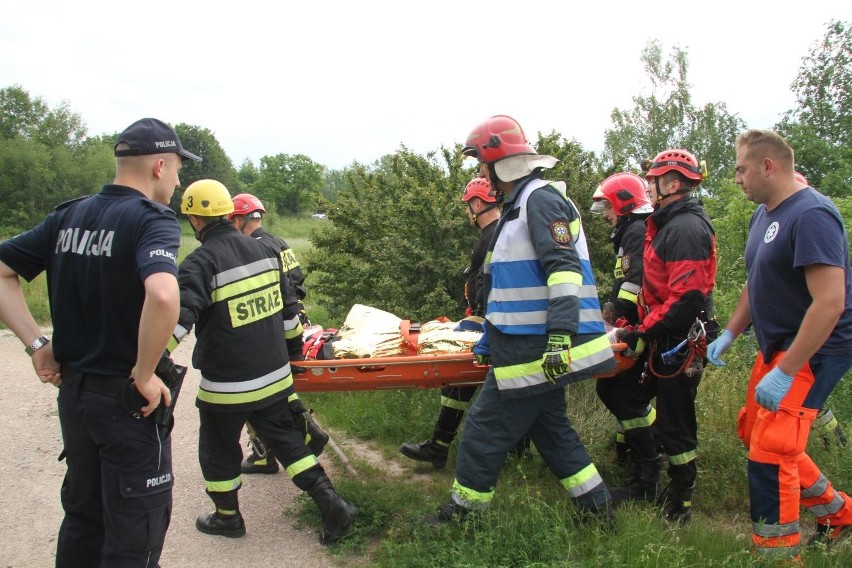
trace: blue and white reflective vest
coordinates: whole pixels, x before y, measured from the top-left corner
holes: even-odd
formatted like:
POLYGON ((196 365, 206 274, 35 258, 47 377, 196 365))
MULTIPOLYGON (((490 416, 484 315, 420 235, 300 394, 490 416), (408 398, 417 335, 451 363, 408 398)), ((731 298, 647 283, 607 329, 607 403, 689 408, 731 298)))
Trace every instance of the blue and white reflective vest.
MULTIPOLYGON (((593 373, 612 367, 614 359, 610 343, 606 335, 586 240, 577 208, 565 194, 565 183, 534 179, 516 190, 522 192, 506 204, 510 210, 504 211, 484 267, 487 290, 486 320, 501 333, 508 335, 547 336, 557 322, 570 320, 570 329, 555 326, 558 331, 571 331, 571 352, 570 373, 558 379, 557 383, 566 383, 589 378, 593 373), (564 242, 575 249, 579 262, 579 271, 560 271, 546 274, 529 232, 527 204, 531 194, 549 185, 557 189, 571 211, 564 242)), ((524 358, 502 367, 495 362, 495 377, 501 389, 517 389, 534 388, 548 382, 540 366, 542 352, 525 354, 524 358)))

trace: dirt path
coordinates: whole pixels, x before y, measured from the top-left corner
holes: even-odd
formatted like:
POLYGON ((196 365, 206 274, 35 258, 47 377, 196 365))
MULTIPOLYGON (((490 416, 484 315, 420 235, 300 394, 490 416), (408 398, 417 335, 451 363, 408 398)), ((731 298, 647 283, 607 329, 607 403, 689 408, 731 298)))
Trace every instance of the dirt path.
MULTIPOLYGON (((0 436, 0 568, 48 567, 54 564, 56 539, 62 516, 59 493, 66 466, 56 459, 61 450, 61 438, 56 407, 56 389, 39 383, 19 340, 7 330, 0 330, 0 436)), ((190 368, 175 412, 176 424, 173 434, 173 454, 175 481, 173 515, 161 561, 162 567, 205 568, 220 566, 274 566, 327 567, 336 564, 320 544, 315 528, 294 529, 295 522, 287 513, 299 492, 285 474, 244 476, 240 499, 248 534, 237 540, 202 534, 195 529, 194 522, 199 514, 212 511, 212 503, 206 495, 197 457, 198 412, 194 405, 194 396, 199 380, 198 372, 190 368)), ((174 359, 183 364, 189 363, 194 337, 190 336, 178 347, 174 359)), ((320 459, 334 480, 336 469, 325 453, 320 459)))

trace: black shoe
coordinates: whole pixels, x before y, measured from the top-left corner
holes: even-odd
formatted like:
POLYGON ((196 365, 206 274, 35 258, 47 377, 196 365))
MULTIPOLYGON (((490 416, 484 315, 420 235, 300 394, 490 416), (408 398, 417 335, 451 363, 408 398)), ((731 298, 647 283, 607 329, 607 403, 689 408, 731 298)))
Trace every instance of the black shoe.
POLYGON ((682 525, 686 525, 690 523, 692 519, 692 498, 695 486, 685 488, 676 486, 672 483, 669 483, 656 499, 656 504, 662 508, 662 516, 666 521, 682 525))
POLYGON ((323 452, 325 447, 329 441, 329 435, 312 419, 313 410, 311 409, 301 414, 305 422, 306 438, 306 442, 314 455, 319 457, 323 452))
POLYGON ((817 523, 815 533, 807 542, 808 547, 812 546, 818 543, 823 543, 827 546, 835 546, 851 538, 852 536, 852 525, 841 525, 833 526, 817 523))
POLYGON ((660 467, 658 457, 653 459, 639 460, 635 465, 636 468, 633 476, 626 485, 612 488, 610 490, 612 501, 616 503, 627 501, 638 501, 655 502, 658 496, 661 492, 659 487, 660 467))
POLYGON ((436 512, 426 515, 422 520, 423 523, 434 527, 455 521, 462 521, 466 519, 470 512, 468 509, 459 505, 454 502, 450 502, 439 507, 436 512))
POLYGON ((432 439, 430 439, 418 444, 405 443, 400 448, 400 452, 407 457, 417 461, 430 462, 437 469, 445 467, 448 458, 449 448, 441 445, 432 439))
POLYGON ((598 525, 605 533, 612 534, 617 532, 617 523, 615 511, 612 502, 608 502, 604 507, 598 509, 588 510, 580 510, 576 519, 578 525, 598 525))
POLYGON ((246 529, 242 515, 238 512, 234 515, 221 515, 217 512, 199 516, 196 521, 196 528, 203 533, 231 538, 238 538, 246 535, 246 529))
POLYGON ((358 514, 357 508, 340 497, 336 492, 327 476, 323 475, 307 492, 314 501, 321 513, 323 524, 320 534, 320 544, 329 545, 339 540, 354 521, 358 514))
POLYGON ((279 470, 279 464, 269 452, 266 457, 260 458, 254 451, 241 463, 241 472, 244 474, 276 474, 279 470))
POLYGON ((622 468, 628 468, 632 463, 632 450, 626 442, 616 440, 614 443, 616 454, 615 464, 622 468))

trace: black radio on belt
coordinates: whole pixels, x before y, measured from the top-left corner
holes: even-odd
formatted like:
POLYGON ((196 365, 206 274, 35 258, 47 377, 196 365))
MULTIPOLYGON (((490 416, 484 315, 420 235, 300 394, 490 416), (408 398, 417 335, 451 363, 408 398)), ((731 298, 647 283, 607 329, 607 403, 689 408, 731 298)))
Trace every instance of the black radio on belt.
MULTIPOLYGON (((158 424, 167 426, 174 410, 183 381, 187 371, 186 366, 176 365, 168 356, 163 356, 158 363, 154 374, 163 381, 171 393, 171 405, 165 406, 162 402, 149 417, 158 424)), ((143 418, 141 409, 148 405, 148 401, 137 390, 133 379, 129 378, 125 384, 122 393, 122 397, 125 407, 135 418, 143 418)))

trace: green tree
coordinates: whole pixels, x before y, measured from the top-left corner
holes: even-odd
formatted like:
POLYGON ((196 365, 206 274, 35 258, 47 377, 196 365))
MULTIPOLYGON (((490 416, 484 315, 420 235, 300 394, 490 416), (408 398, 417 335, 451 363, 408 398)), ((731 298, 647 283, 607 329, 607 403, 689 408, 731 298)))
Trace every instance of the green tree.
POLYGON ((0 89, 0 138, 9 139, 17 137, 28 138, 41 119, 48 111, 47 105, 41 97, 33 99, 28 92, 18 85, 0 89))
POLYGON ((605 145, 603 160, 611 172, 626 170, 638 171, 643 161, 668 148, 681 147, 693 152, 699 160, 705 160, 712 180, 719 180, 732 173, 736 152, 731 143, 737 134, 745 128, 745 122, 729 113, 724 102, 710 103, 698 108, 693 102, 687 77, 689 65, 687 52, 677 47, 673 48, 669 58, 664 58, 659 40, 650 40, 642 52, 641 59, 651 86, 650 95, 633 97, 634 107, 628 110, 614 109, 611 115, 613 127, 605 131, 605 145))
POLYGON ((192 183, 201 179, 214 179, 224 184, 229 190, 232 196, 242 192, 243 186, 232 163, 212 131, 203 127, 179 123, 174 128, 180 139, 182 145, 189 151, 199 155, 202 159, 201 163, 188 160, 184 161, 180 175, 181 189, 175 192, 172 203, 179 203, 182 195, 182 189, 187 187, 192 183))
POLYGON ((831 21, 822 40, 815 43, 808 55, 804 57, 801 69, 791 88, 796 96, 797 107, 787 112, 776 128, 790 143, 796 152, 797 167, 808 179, 810 183, 825 194, 838 197, 847 195, 852 181, 852 29, 847 22, 831 21))
POLYGON ((320 192, 323 198, 331 202, 335 202, 339 194, 345 190, 346 186, 346 175, 345 170, 329 170, 327 169, 324 171, 323 186, 320 192))
POLYGON ((470 251, 478 236, 467 220, 459 195, 474 172, 463 168, 459 148, 419 156, 403 147, 396 153, 385 157, 369 167, 355 164, 345 169, 346 187, 338 196, 336 203, 321 202, 331 221, 322 232, 312 234, 313 252, 306 258, 311 280, 311 293, 320 295, 333 320, 341 321, 355 303, 361 303, 394 313, 401 317, 424 321, 443 315, 453 318, 462 316, 463 272, 468 263, 470 251))
POLYGON ((18 137, 34 140, 42 143, 49 147, 79 145, 86 137, 86 127, 80 115, 71 111, 68 103, 64 101, 51 110, 41 97, 34 98, 20 86, 16 85, 0 89, 0 137, 7 139, 18 137))
POLYGON ((265 156, 261 158, 257 179, 251 188, 254 193, 279 214, 298 214, 306 208, 312 207, 323 186, 323 166, 315 162, 305 155, 301 154, 292 155, 280 154, 273 156, 265 156))
POLYGON ((244 187, 251 187, 256 182, 259 177, 259 172, 251 160, 245 159, 237 171, 237 176, 244 187))

